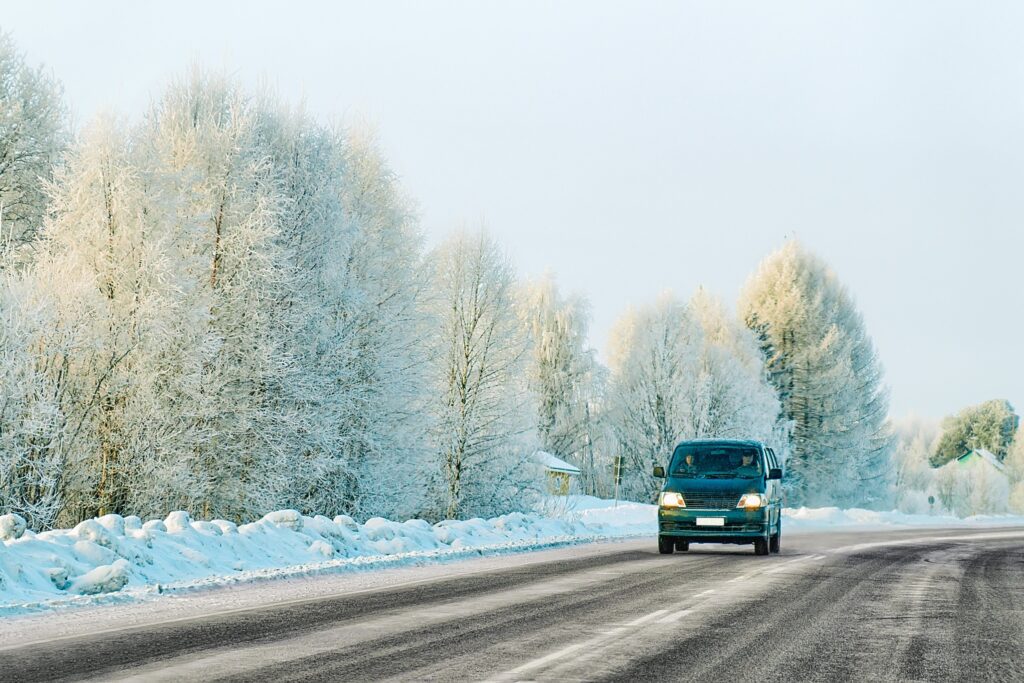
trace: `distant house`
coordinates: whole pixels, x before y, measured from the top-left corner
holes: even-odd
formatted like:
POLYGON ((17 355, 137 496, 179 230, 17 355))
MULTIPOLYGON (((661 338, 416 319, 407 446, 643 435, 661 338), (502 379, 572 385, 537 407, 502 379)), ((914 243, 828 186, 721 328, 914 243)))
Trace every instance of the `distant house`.
POLYGON ((938 470, 936 479, 937 491, 940 500, 945 508, 962 517, 977 514, 999 514, 1007 511, 1009 502, 1010 482, 1005 466, 994 454, 987 450, 981 448, 972 450, 949 462, 938 470))
POLYGON ((1006 477, 1005 466, 995 455, 986 449, 981 448, 972 450, 968 452, 956 459, 957 466, 962 467, 990 467, 1004 477, 1006 477))
POLYGON ((535 459, 544 468, 547 478, 549 492, 554 495, 567 495, 570 490, 572 481, 581 474, 581 469, 545 451, 538 451, 535 455, 535 459))

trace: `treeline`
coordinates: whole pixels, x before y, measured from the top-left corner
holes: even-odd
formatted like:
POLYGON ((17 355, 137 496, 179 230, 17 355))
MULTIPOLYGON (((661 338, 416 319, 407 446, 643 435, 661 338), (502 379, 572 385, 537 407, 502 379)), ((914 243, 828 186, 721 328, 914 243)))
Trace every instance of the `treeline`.
POLYGON ((433 519, 495 514, 529 506, 545 482, 532 456, 539 447, 581 466, 583 492, 610 495, 613 458, 623 456, 623 494, 649 500, 657 488, 649 473, 682 437, 764 438, 789 457, 790 502, 872 502, 866 491, 886 491, 889 437, 880 368, 852 299, 824 264, 793 242, 767 260, 745 289, 738 319, 703 289, 686 302, 669 295, 627 313, 616 327, 607 368, 588 346, 588 303, 560 292, 552 278, 521 283, 501 246, 483 230, 459 233, 428 253, 411 204, 368 133, 357 129, 326 126, 267 92, 249 92, 229 78, 195 69, 170 85, 138 123, 103 117, 72 135, 59 84, 26 61, 7 37, 0 38, 0 317, 0 508, 22 514, 38 529, 111 512, 150 516, 181 508, 200 518, 250 519, 274 508, 294 507, 306 512, 433 519))
POLYGON ((938 423, 915 419, 901 421, 896 426, 898 441, 892 461, 897 505, 904 512, 920 513, 942 511, 964 516, 981 514, 1024 513, 1024 433, 1019 429, 1020 420, 1009 401, 997 399, 970 406, 938 423), (989 455, 958 462, 958 459, 973 451, 987 451, 989 455))

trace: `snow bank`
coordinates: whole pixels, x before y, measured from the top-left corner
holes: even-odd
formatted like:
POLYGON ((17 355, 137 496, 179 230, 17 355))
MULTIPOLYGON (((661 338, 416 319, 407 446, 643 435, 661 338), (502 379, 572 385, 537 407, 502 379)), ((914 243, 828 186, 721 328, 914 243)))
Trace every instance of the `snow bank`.
MULTIPOLYGON (((360 525, 349 517, 304 516, 293 510, 273 511, 254 523, 239 525, 224 520, 194 521, 183 511, 171 512, 166 518, 147 521, 115 515, 86 520, 73 528, 34 534, 17 515, 0 515, 0 616, 65 605, 130 600, 162 592, 272 578, 361 569, 384 568, 554 547, 569 544, 635 536, 653 536, 657 531, 656 505, 607 500, 586 496, 554 497, 539 507, 540 514, 511 514, 487 520, 447 521, 432 525, 420 519, 397 522, 375 517, 360 525)), ((979 516, 966 519, 839 508, 784 509, 784 531, 790 533, 836 530, 865 530, 919 527, 1024 526, 1024 516, 979 516)))
POLYGON ((895 511, 875 511, 855 508, 843 509, 834 507, 818 508, 784 508, 784 527, 787 532, 838 530, 877 530, 926 527, 949 528, 985 526, 1024 526, 1024 516, 1012 515, 979 515, 962 518, 946 515, 908 514, 895 511))
MULTIPOLYGON (((862 531, 925 527, 944 528, 958 528, 982 526, 1024 526, 1024 515, 980 515, 963 518, 947 515, 908 514, 895 511, 875 511, 857 508, 843 509, 834 507, 816 508, 783 508, 783 526, 786 533, 793 533, 843 530, 862 531)), ((590 526, 613 525, 627 525, 638 534, 644 529, 654 535, 657 531, 657 505, 618 501, 617 505, 611 501, 589 496, 570 496, 565 498, 560 516, 580 521, 590 526)))
POLYGON ((388 567, 539 548, 650 533, 649 523, 634 524, 634 518, 606 512, 601 517, 586 521, 515 513, 487 520, 447 521, 432 525, 422 520, 396 522, 376 517, 360 525, 349 517, 307 517, 293 510, 278 510, 253 523, 238 526, 225 520, 195 521, 184 511, 171 512, 165 519, 143 522, 139 518, 110 515, 84 521, 74 528, 37 533, 25 529, 24 520, 14 515, 0 515, 0 614, 12 614, 50 606, 93 602, 105 595, 123 599, 170 590, 279 576, 300 575, 357 568, 388 567))

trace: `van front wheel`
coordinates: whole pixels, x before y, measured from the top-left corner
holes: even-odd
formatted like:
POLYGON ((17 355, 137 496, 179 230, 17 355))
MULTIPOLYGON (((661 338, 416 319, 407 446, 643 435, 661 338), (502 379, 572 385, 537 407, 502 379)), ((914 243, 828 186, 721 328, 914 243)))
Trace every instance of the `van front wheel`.
POLYGON ((781 529, 779 532, 771 536, 769 543, 769 548, 770 552, 776 554, 780 552, 781 546, 781 529))
POLYGON ((754 541, 754 547, 755 555, 760 556, 769 554, 769 548, 768 539, 762 538, 754 541))
POLYGON ((673 553, 675 544, 674 540, 669 537, 658 536, 658 548, 660 554, 669 554, 673 553))

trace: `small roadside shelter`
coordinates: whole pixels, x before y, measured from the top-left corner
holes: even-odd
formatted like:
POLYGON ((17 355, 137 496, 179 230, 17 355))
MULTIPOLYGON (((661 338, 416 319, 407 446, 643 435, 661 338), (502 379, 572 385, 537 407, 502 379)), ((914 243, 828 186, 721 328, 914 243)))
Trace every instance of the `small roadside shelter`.
POLYGON ((565 495, 569 493, 572 481, 580 476, 581 470, 577 467, 545 451, 536 451, 535 460, 544 468, 547 479, 549 493, 553 495, 565 495))

